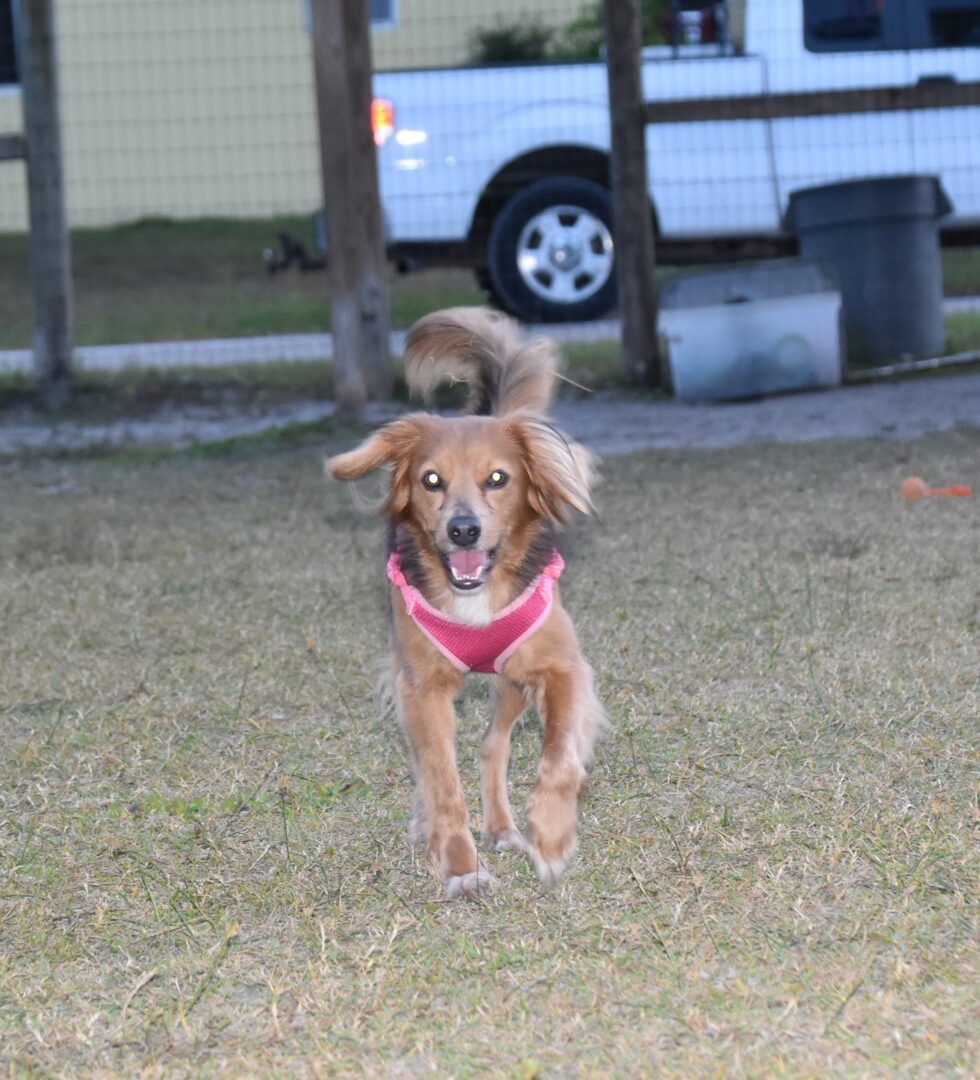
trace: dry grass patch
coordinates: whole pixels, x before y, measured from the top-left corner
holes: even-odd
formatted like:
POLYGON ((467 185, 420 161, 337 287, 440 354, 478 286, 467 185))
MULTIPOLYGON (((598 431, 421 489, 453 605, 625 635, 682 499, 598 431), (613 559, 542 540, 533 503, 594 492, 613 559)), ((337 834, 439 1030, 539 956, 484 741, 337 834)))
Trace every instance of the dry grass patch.
MULTIPOLYGON (((976 1064, 976 783, 980 602, 978 500, 899 502, 895 493, 905 473, 978 484, 980 436, 965 432, 908 444, 873 442, 640 455, 607 461, 601 501, 605 524, 575 529, 563 592, 597 672, 616 732, 601 748, 583 816, 582 851, 567 880, 547 894, 515 857, 490 856, 503 891, 485 904, 445 903, 404 836, 409 787, 400 741, 373 706, 374 671, 384 651, 384 598, 377 526, 353 510, 346 490, 322 480, 316 447, 203 460, 185 456, 149 463, 39 463, 0 466, 0 734, 0 1047, 11 1075, 543 1075, 972 1074, 976 1064)), ((473 807, 486 685, 476 681, 461 708, 461 760, 473 807)), ((522 803, 533 775, 538 733, 530 723, 517 737, 511 780, 522 803)))

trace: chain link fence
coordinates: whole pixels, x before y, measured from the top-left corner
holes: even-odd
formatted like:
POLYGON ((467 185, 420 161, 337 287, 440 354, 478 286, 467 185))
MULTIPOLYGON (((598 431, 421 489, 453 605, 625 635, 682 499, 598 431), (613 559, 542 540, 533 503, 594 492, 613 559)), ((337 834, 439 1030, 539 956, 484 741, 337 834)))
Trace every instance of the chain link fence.
MULTIPOLYGON (((77 340, 80 346, 322 332, 328 330, 321 229, 316 222, 321 200, 308 4, 302 0, 60 0, 55 4, 66 212, 72 235, 77 340)), ((980 3, 966 0, 643 0, 644 82, 651 205, 661 265, 788 253, 795 247, 783 219, 794 191, 851 177, 936 174, 954 210, 942 223, 948 238, 970 238, 980 219, 980 3)), ((395 325, 428 304, 492 299, 526 318, 590 319, 608 312, 614 302, 608 119, 601 4, 576 0, 370 0, 376 101, 373 111, 385 224, 394 267, 417 270, 396 287, 395 325)), ((0 0, 0 147, 11 151, 0 164, 0 350, 26 350, 31 343, 25 233, 28 228, 26 170, 10 139, 23 131, 22 88, 15 26, 19 0, 0 0)), ((968 250, 954 254, 952 291, 980 293, 980 275, 968 250)))

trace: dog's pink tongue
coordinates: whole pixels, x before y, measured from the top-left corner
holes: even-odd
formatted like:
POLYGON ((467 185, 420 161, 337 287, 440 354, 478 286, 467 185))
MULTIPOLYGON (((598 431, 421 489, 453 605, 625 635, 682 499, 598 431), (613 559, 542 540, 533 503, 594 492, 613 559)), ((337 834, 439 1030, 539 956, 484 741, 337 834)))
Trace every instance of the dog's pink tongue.
POLYGON ((449 558, 450 565, 456 574, 461 577, 472 578, 479 576, 486 563, 486 552, 479 550, 459 550, 450 553, 449 558))

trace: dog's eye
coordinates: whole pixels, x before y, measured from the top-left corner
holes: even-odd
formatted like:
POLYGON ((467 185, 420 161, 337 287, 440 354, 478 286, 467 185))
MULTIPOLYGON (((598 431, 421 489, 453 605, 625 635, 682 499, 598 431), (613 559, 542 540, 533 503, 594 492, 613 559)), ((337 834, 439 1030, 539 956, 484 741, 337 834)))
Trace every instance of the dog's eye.
POLYGON ((508 475, 501 470, 494 469, 490 474, 487 480, 487 487, 492 488, 499 488, 505 485, 508 480, 508 475))
POLYGON ((423 475, 422 480, 423 485, 426 489, 434 491, 439 490, 442 486, 442 480, 439 474, 432 469, 423 475))

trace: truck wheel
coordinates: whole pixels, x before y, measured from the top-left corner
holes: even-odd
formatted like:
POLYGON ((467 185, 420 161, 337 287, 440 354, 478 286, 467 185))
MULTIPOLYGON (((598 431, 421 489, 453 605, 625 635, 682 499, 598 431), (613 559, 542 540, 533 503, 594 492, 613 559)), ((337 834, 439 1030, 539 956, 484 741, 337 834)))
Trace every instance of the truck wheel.
POLYGON ((575 177, 538 180, 512 197, 495 218, 488 241, 489 276, 492 293, 504 309, 524 321, 563 322, 594 319, 606 313, 616 301, 616 288, 612 225, 612 204, 609 190, 596 183, 575 177))

